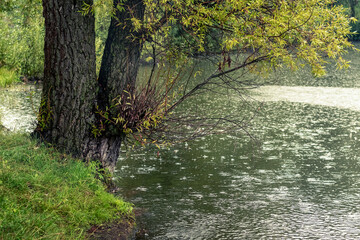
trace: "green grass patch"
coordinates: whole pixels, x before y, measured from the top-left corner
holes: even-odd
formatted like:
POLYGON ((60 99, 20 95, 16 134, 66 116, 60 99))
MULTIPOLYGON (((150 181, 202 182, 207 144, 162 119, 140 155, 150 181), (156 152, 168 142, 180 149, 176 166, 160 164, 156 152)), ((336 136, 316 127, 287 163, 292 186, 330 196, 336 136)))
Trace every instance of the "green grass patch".
POLYGON ((132 206, 111 194, 107 192, 101 181, 95 178, 96 172, 95 164, 86 165, 82 162, 73 159, 50 148, 38 144, 25 135, 0 133, 0 239, 82 239, 86 236, 86 232, 93 224, 99 224, 130 216, 132 212, 132 206))
POLYGON ((15 71, 9 70, 6 68, 2 67, 1 69, 0 67, 0 87, 4 87, 11 86, 9 85, 16 83, 14 82, 19 82, 17 75, 15 71))

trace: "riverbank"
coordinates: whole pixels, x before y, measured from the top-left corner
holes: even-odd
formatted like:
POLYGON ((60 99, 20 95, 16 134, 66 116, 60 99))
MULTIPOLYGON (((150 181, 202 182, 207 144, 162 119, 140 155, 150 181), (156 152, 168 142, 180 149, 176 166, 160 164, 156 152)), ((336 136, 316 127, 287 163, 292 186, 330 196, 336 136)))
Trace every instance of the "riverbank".
POLYGON ((86 165, 82 162, 74 159, 51 148, 39 145, 26 135, 0 133, 0 239, 79 239, 90 238, 95 231, 106 223, 116 223, 123 226, 126 233, 134 223, 132 205, 107 192, 103 183, 95 177, 96 173, 96 168, 95 164, 86 165))

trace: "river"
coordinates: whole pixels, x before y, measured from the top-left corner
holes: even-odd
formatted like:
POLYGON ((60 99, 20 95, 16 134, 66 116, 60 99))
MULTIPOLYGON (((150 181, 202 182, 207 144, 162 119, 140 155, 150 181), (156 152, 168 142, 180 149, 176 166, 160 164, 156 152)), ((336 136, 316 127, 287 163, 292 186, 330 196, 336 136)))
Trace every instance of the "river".
MULTIPOLYGON (((264 103, 262 111, 253 124, 252 133, 256 138, 254 141, 243 135, 216 135, 161 150, 158 157, 156 148, 134 152, 122 156, 116 176, 126 198, 145 211, 141 220, 148 232, 148 239, 360 239, 360 142, 360 112, 352 110, 352 97, 344 98, 341 105, 334 108, 332 94, 328 95, 327 101, 314 97, 314 104, 309 103, 310 92, 306 92, 304 100, 300 98, 303 91, 310 89, 299 87, 289 87, 285 88, 296 95, 295 101, 277 101, 277 87, 266 87, 264 97, 268 102, 264 103), (269 96, 268 92, 273 92, 275 96, 269 96)), ((355 89, 341 89, 352 94, 355 89)), ((328 87, 317 90, 329 91, 328 87)))
MULTIPOLYGON (((191 142, 186 142, 159 150, 155 147, 130 151, 123 149, 114 178, 123 197, 134 204, 142 213, 139 219, 139 226, 145 229, 145 239, 310 239, 360 239, 360 92, 359 69, 356 63, 356 58, 360 58, 359 54, 353 53, 354 64, 351 70, 340 72, 330 69, 329 77, 314 79, 309 75, 300 72, 287 77, 285 82, 280 80, 274 85, 267 85, 251 91, 251 98, 262 102, 261 109, 249 128, 252 138, 240 132, 204 137, 191 142)), ((0 96, 0 110, 2 114, 2 124, 12 130, 31 131, 35 115, 31 109, 32 103, 38 104, 38 100, 30 100, 28 96, 32 92, 35 99, 38 99, 39 91, 31 87, 2 90, 0 96)))

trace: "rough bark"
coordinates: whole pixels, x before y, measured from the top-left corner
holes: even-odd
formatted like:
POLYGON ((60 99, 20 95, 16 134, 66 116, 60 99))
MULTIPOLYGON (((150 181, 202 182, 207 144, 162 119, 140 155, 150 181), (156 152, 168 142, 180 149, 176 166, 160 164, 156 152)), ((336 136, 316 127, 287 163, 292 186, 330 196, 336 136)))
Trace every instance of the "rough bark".
MULTIPOLYGON (((144 17, 145 7, 142 0, 129 0, 124 3, 125 11, 116 11, 116 15, 111 19, 111 23, 109 28, 103 56, 98 80, 99 84, 99 106, 102 108, 111 104, 112 100, 123 93, 124 88, 131 87, 134 89, 137 75, 142 47, 141 37, 141 33, 134 31, 131 20, 134 17, 142 20, 144 17)), ((118 0, 114 0, 114 6, 116 7, 118 3, 124 1, 118 0)))
MULTIPOLYGON (((84 0, 43 0, 43 12, 45 19, 45 44, 44 48, 45 54, 44 79, 42 102, 39 113, 43 118, 39 120, 36 132, 45 140, 68 152, 77 153, 81 150, 86 139, 89 138, 90 127, 94 120, 94 115, 93 110, 96 97, 95 43, 94 18, 91 14, 84 16, 79 12, 84 0)), ((91 4, 92 0, 84 1, 91 4)))
MULTIPOLYGON (((43 92, 37 127, 34 134, 61 150, 87 160, 92 159, 99 159, 106 168, 114 169, 118 156, 122 138, 95 138, 91 132, 96 119, 94 110, 98 95, 97 90, 95 59, 95 38, 94 17, 90 14, 84 16, 79 12, 84 0, 45 0, 43 4, 45 23, 45 63, 43 92)), ((87 4, 92 4, 92 0, 87 0, 87 4)))
MULTIPOLYGON (((45 59, 44 82, 42 98, 39 114, 37 127, 34 134, 61 150, 87 160, 96 159, 101 160, 102 166, 114 170, 119 155, 123 134, 115 133, 109 131, 96 138, 92 133, 92 129, 100 117, 96 113, 96 105, 105 108, 110 104, 112 99, 121 94, 124 87, 129 84, 134 86, 139 65, 139 61, 142 45, 138 37, 130 36, 134 34, 131 23, 129 19, 134 16, 140 18, 144 17, 144 6, 141 0, 131 0, 127 1, 126 11, 117 12, 116 18, 122 21, 122 27, 118 26, 118 21, 113 18, 110 26, 102 63, 99 80, 96 80, 95 53, 95 39, 94 16, 90 14, 83 15, 79 12, 84 0, 44 0, 43 5, 45 21, 45 59)), ((86 4, 92 4, 92 0, 85 0, 86 4)), ((120 0, 115 0, 115 6, 120 0)))
MULTIPOLYGON (((142 47, 141 38, 141 34, 133 31, 133 26, 130 19, 133 17, 140 19, 144 18, 145 7, 142 0, 129 0, 125 2, 125 11, 117 11, 115 17, 112 18, 109 28, 100 70, 98 80, 99 90, 97 98, 98 107, 103 110, 112 105, 112 100, 122 94, 124 89, 130 86, 134 89, 139 67, 139 63, 142 47)), ((118 158, 121 144, 124 137, 124 134, 113 129, 107 129, 100 139, 95 139, 89 142, 88 147, 87 158, 91 157, 96 157, 100 159, 104 166, 112 170, 114 169, 118 158)), ((114 0, 113 4, 116 7, 118 3, 124 2, 120 0, 114 0)))
POLYGON ((86 141, 84 143, 85 148, 83 150, 83 158, 88 160, 95 159, 101 161, 102 167, 106 168, 112 172, 114 171, 118 159, 120 154, 120 149, 123 138, 120 136, 115 136, 111 137, 105 136, 107 137, 90 138, 86 141))

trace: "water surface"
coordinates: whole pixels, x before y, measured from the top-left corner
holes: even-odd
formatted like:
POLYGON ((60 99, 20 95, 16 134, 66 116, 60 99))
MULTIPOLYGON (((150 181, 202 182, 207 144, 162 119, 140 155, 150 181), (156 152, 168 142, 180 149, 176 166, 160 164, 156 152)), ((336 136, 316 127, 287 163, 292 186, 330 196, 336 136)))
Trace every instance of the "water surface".
POLYGON ((8 88, 0 89, 0 118, 1 124, 7 128, 12 131, 31 132, 35 127, 36 115, 39 105, 40 101, 41 87, 38 85, 18 85, 8 88))
MULTIPOLYGON (((360 56, 353 53, 346 56, 355 61, 351 69, 344 72, 337 71, 330 66, 329 75, 321 78, 314 78, 303 69, 296 73, 278 72, 269 77, 269 84, 245 93, 243 98, 231 99, 232 105, 243 104, 245 98, 248 104, 260 110, 247 127, 253 138, 241 132, 206 137, 193 142, 182 143, 167 149, 150 148, 143 150, 123 152, 119 162, 116 177, 124 197, 134 203, 144 213, 139 220, 141 225, 147 232, 145 239, 279 239, 360 239, 360 233, 360 93, 359 68, 357 60, 360 56), (259 100, 262 104, 253 100, 259 100)), ((188 109, 198 108, 200 102, 214 111, 217 105, 222 107, 223 103, 212 95, 185 105, 188 109)), ((241 116, 253 116, 253 109, 241 107, 241 116)))
POLYGON ((298 103, 282 102, 268 102, 264 105, 263 114, 253 128, 258 140, 254 142, 245 136, 235 136, 229 135, 208 137, 195 142, 182 144, 169 149, 161 150, 158 157, 156 149, 131 153, 122 156, 117 174, 119 178, 119 186, 123 189, 125 196, 145 212, 142 218, 149 235, 147 239, 320 239, 355 239, 360 237, 360 159, 359 150, 360 113, 346 109, 298 103))
POLYGON ((273 101, 276 102, 281 101, 301 103, 315 105, 329 106, 339 108, 344 108, 353 110, 360 111, 360 88, 349 88, 327 87, 320 87, 288 86, 273 86, 262 86, 256 89, 253 89, 252 92, 256 94, 253 96, 256 100, 269 102, 273 101))
MULTIPOLYGON (((289 76, 288 86, 272 85, 263 86, 248 93, 247 98, 250 102, 255 104, 254 99, 262 101, 259 105, 259 112, 248 128, 254 139, 241 132, 210 136, 163 149, 151 148, 122 152, 115 177, 123 197, 132 202, 143 212, 138 222, 147 232, 146 239, 302 239, 360 239, 360 233, 360 95, 356 75, 335 73, 325 78, 308 82, 313 83, 311 87, 293 85, 296 81, 289 76), (326 85, 330 79, 341 79, 343 84, 334 83, 326 85)), ((11 130, 29 131, 33 130, 35 117, 34 106, 38 106, 40 91, 32 86, 22 86, 0 91, 1 123, 11 130)), ((241 114, 245 116, 252 114, 251 109, 245 108, 241 114)), ((213 106, 219 100, 214 97, 207 106, 213 106)), ((237 100, 235 105, 243 103, 242 99, 237 100)), ((187 107, 198 107, 189 103, 187 107)), ((197 99, 200 102, 207 99, 197 99)))

